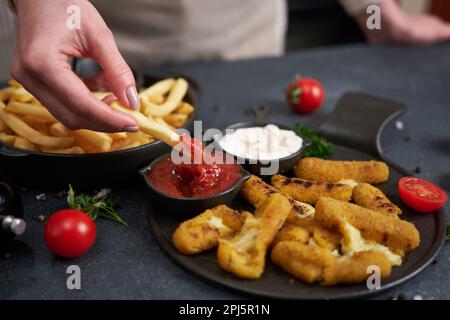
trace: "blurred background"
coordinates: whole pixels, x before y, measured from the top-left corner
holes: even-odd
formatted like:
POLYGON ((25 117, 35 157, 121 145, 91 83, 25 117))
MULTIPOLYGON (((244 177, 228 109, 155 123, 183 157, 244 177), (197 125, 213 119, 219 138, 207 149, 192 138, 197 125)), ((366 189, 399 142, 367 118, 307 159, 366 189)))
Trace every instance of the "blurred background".
MULTIPOLYGON (((288 8, 288 30, 286 36, 285 48, 287 52, 297 51, 302 49, 323 46, 331 46, 349 43, 364 42, 364 37, 354 20, 346 14, 337 0, 287 0, 288 8)), ((15 17, 8 9, 5 1, 0 1, 0 81, 5 81, 10 78, 9 70, 13 55, 15 32, 15 17)), ((437 15, 444 19, 450 20, 450 0, 399 0, 398 2, 404 10, 413 13, 418 13, 429 12, 437 15)))

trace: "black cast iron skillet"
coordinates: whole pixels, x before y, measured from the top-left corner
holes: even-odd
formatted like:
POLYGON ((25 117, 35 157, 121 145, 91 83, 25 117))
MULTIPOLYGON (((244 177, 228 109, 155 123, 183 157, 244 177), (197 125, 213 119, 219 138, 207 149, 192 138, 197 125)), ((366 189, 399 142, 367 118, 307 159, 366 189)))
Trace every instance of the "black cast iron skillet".
MULTIPOLYGON (((59 154, 29 151, 15 148, 0 141, 0 179, 22 186, 33 186, 49 188, 67 188, 68 184, 81 188, 94 188, 121 185, 135 181, 139 177, 138 171, 157 157, 170 151, 170 147, 161 141, 158 141, 128 149, 110 152, 93 154, 59 154)), ((184 128, 191 130, 198 113, 198 91, 194 89, 199 87, 196 81, 191 78, 187 78, 190 84, 185 100, 193 105, 195 109, 193 113, 189 118, 184 128)), ((135 73, 138 86, 146 87, 163 78, 185 76, 183 75, 169 75, 162 77, 157 77, 135 73)))
MULTIPOLYGON (((375 290, 369 290, 365 283, 354 285, 345 285, 330 287, 325 287, 318 285, 309 285, 297 280, 292 281, 293 277, 276 266, 268 258, 263 276, 258 280, 243 280, 221 270, 217 263, 215 250, 188 257, 181 255, 176 251, 171 242, 172 235, 179 223, 185 220, 184 216, 172 214, 163 207, 155 207, 151 201, 148 207, 148 220, 151 231, 162 248, 174 261, 191 273, 214 284, 246 293, 263 297, 289 299, 326 299, 355 298, 375 294, 398 285, 412 278, 432 262, 442 247, 446 234, 446 220, 444 211, 441 209, 432 214, 420 214, 402 204, 397 191, 397 180, 403 176, 412 174, 383 157, 379 143, 380 132, 386 123, 404 111, 405 107, 397 103, 379 98, 357 93, 351 93, 344 96, 339 102, 333 113, 329 117, 319 128, 321 134, 327 136, 334 144, 335 150, 332 159, 347 160, 357 160, 382 159, 388 163, 390 168, 390 179, 385 183, 378 185, 393 202, 400 206, 404 213, 401 218, 414 224, 420 232, 421 242, 419 247, 405 256, 402 266, 393 268, 391 276, 381 282, 381 289, 375 290), (359 151, 355 147, 365 151, 359 151)), ((238 197, 233 204, 234 208, 247 210, 252 208, 243 200, 238 197)))

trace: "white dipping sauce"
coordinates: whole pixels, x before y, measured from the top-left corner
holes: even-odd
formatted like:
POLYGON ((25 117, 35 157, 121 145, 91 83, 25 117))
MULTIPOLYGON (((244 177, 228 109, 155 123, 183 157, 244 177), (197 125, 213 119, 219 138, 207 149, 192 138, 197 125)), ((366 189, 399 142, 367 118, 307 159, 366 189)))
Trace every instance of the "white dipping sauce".
POLYGON ((227 134, 219 140, 220 146, 227 152, 236 156, 256 160, 273 160, 282 158, 293 154, 301 148, 303 143, 302 139, 293 130, 282 130, 277 125, 269 124, 264 127, 254 127, 237 129, 232 134, 227 134))

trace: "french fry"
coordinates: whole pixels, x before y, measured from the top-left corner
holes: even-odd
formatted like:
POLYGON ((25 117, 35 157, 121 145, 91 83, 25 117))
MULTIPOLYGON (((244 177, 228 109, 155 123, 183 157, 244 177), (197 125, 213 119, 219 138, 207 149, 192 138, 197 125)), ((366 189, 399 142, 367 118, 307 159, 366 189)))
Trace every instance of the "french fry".
POLYGON ((11 113, 5 112, 4 110, 0 110, 0 116, 7 126, 18 135, 27 139, 31 142, 38 145, 43 146, 57 148, 66 148, 72 146, 74 142, 74 138, 64 138, 47 136, 43 135, 39 132, 28 125, 21 119, 15 115, 11 113))
POLYGON ((127 137, 127 133, 125 132, 118 132, 116 133, 109 133, 109 136, 114 140, 118 140, 123 139, 127 137))
POLYGON ((186 114, 173 113, 164 117, 164 120, 169 124, 176 128, 179 128, 183 126, 186 122, 188 117, 186 114))
POLYGON ((8 87, 0 89, 0 101, 4 101, 4 102, 9 100, 11 96, 14 92, 16 89, 13 87, 8 87))
POLYGON ((156 122, 149 119, 144 115, 142 113, 125 108, 116 102, 115 102, 110 105, 115 110, 130 114, 135 118, 139 125, 142 131, 150 135, 155 138, 163 141, 172 146, 176 146, 180 142, 178 134, 177 134, 168 128, 156 122))
POLYGON ((86 152, 79 146, 73 146, 73 147, 61 149, 57 149, 51 148, 41 147, 41 151, 46 152, 52 153, 71 154, 83 154, 86 152))
POLYGON ((10 100, 21 102, 27 102, 31 101, 34 97, 28 91, 22 87, 15 90, 10 97, 10 100))
POLYGON ((82 136, 74 134, 74 138, 76 142, 76 145, 80 146, 85 152, 86 153, 96 153, 101 152, 99 148, 94 145, 82 137, 82 136))
POLYGON ((8 144, 13 145, 17 136, 13 135, 10 135, 4 132, 0 132, 0 141, 1 141, 8 144))
POLYGON ((15 101, 10 101, 7 105, 5 109, 6 111, 14 113, 19 115, 36 117, 46 121, 46 122, 53 123, 57 121, 50 113, 46 108, 38 106, 33 105, 28 103, 24 103, 15 101))
POLYGON ((163 125, 167 127, 172 130, 175 130, 176 128, 170 125, 162 118, 154 118, 154 121, 163 125))
POLYGON ((14 144, 14 147, 22 149, 35 151, 39 151, 39 148, 28 140, 24 138, 20 137, 16 137, 13 146, 14 144))
POLYGON ((139 93, 139 97, 142 99, 147 100, 152 96, 158 95, 162 96, 168 93, 172 88, 175 82, 175 80, 171 78, 168 78, 157 82, 148 88, 144 90, 139 93))
POLYGON ((156 117, 163 117, 171 113, 179 104, 182 100, 186 93, 188 88, 188 83, 184 78, 180 78, 175 81, 170 92, 167 97, 166 101, 162 105, 157 105, 141 97, 141 102, 144 106, 144 109, 147 115, 150 115, 156 117))
POLYGON ((159 105, 163 103, 164 101, 164 97, 161 95, 154 95, 149 97, 149 101, 155 104, 159 105))
POLYGON ((80 136, 89 142, 93 145, 97 147, 103 152, 108 151, 110 150, 113 139, 106 133, 98 132, 84 129, 80 129, 75 131, 75 135, 79 135, 80 136))
POLYGON ((55 122, 57 123, 52 124, 49 129, 51 134, 54 136, 59 137, 71 137, 71 131, 64 127, 64 125, 58 122, 55 122))
POLYGON ((21 88, 23 87, 19 82, 14 79, 10 79, 12 80, 9 80, 9 85, 14 88, 21 88))
POLYGON ((97 99, 101 100, 105 97, 111 94, 111 92, 92 92, 92 93, 97 99))
POLYGON ((32 127, 36 130, 40 132, 40 133, 44 135, 50 136, 52 135, 47 124, 38 122, 35 123, 30 126, 32 127))
POLYGON ((194 108, 190 103, 182 101, 179 105, 174 111, 176 113, 184 114, 188 115, 188 116, 192 114, 194 110, 194 108))

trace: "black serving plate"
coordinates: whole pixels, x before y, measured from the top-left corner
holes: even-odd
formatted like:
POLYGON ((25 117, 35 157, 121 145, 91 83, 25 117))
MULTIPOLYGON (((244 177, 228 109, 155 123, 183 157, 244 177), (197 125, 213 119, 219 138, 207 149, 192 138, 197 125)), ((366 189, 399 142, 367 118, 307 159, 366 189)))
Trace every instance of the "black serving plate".
MULTIPOLYGON (((0 178, 6 181, 23 186, 67 189, 68 183, 78 188, 89 188, 108 187, 130 183, 138 180, 138 171, 153 160, 163 154, 170 152, 171 148, 161 141, 157 141, 136 147, 123 150, 102 153, 88 154, 60 154, 29 151, 16 148, 0 141, 0 178)), ((188 79, 190 85, 185 100, 196 107, 183 128, 192 130, 194 121, 198 114, 198 91, 194 89, 199 85, 194 81, 188 79)), ((167 77, 155 77, 140 74, 136 76, 139 86, 147 87, 159 80, 167 77)), ((168 77, 181 75, 168 75, 168 77)))
MULTIPOLYGON (((432 262, 444 244, 446 235, 446 219, 444 210, 440 209, 432 214, 421 214, 403 205, 397 190, 397 182, 402 176, 413 175, 383 156, 379 142, 380 132, 387 122, 405 111, 405 106, 392 101, 359 93, 348 93, 341 98, 335 109, 324 123, 319 126, 320 133, 330 139, 334 144, 334 156, 330 159, 341 160, 383 160, 388 163, 390 170, 389 180, 385 183, 378 185, 387 196, 402 209, 404 213, 401 218, 414 224, 420 232, 421 242, 419 247, 405 256, 403 263, 400 267, 394 267, 391 276, 381 282, 381 289, 369 290, 364 283, 360 284, 325 287, 318 285, 309 285, 297 280, 292 281, 293 277, 279 268, 268 259, 263 276, 257 280, 247 280, 239 279, 221 269, 217 262, 216 249, 189 257, 179 254, 172 245, 171 238, 175 229, 186 218, 170 214, 162 207, 157 207, 150 201, 148 205, 148 220, 151 231, 162 248, 174 261, 191 273, 214 284, 233 289, 246 293, 263 297, 289 299, 331 299, 354 298, 375 294, 398 285, 412 278, 432 262)), ((239 197, 232 204, 233 208, 249 210, 249 205, 239 197)))
MULTIPOLYGON (((399 205, 404 212, 402 219, 411 222, 418 228, 421 238, 420 246, 415 250, 407 254, 402 265, 394 268, 390 277, 382 281, 380 290, 369 290, 364 283, 356 285, 325 287, 318 285, 309 285, 297 280, 292 283, 293 276, 285 272, 271 262, 268 257, 264 275, 259 280, 241 280, 224 271, 218 266, 215 249, 204 253, 187 257, 178 253, 172 244, 171 239, 173 232, 182 221, 186 220, 185 216, 169 214, 162 206, 155 207, 150 201, 148 208, 148 220, 151 231, 162 248, 173 260, 193 274, 216 284, 247 293, 264 297, 287 299, 325 299, 354 298, 376 293, 393 287, 411 278, 426 267, 434 259, 445 240, 446 224, 445 215, 442 209, 432 214, 424 214, 418 213, 402 205, 401 201, 397 192, 397 181, 405 174, 391 167, 389 181, 378 186, 395 203, 399 205)), ((374 158, 359 151, 336 145, 333 159, 346 160, 369 160, 374 158)), ((248 209, 244 200, 237 198, 231 206, 237 209, 248 209)))

